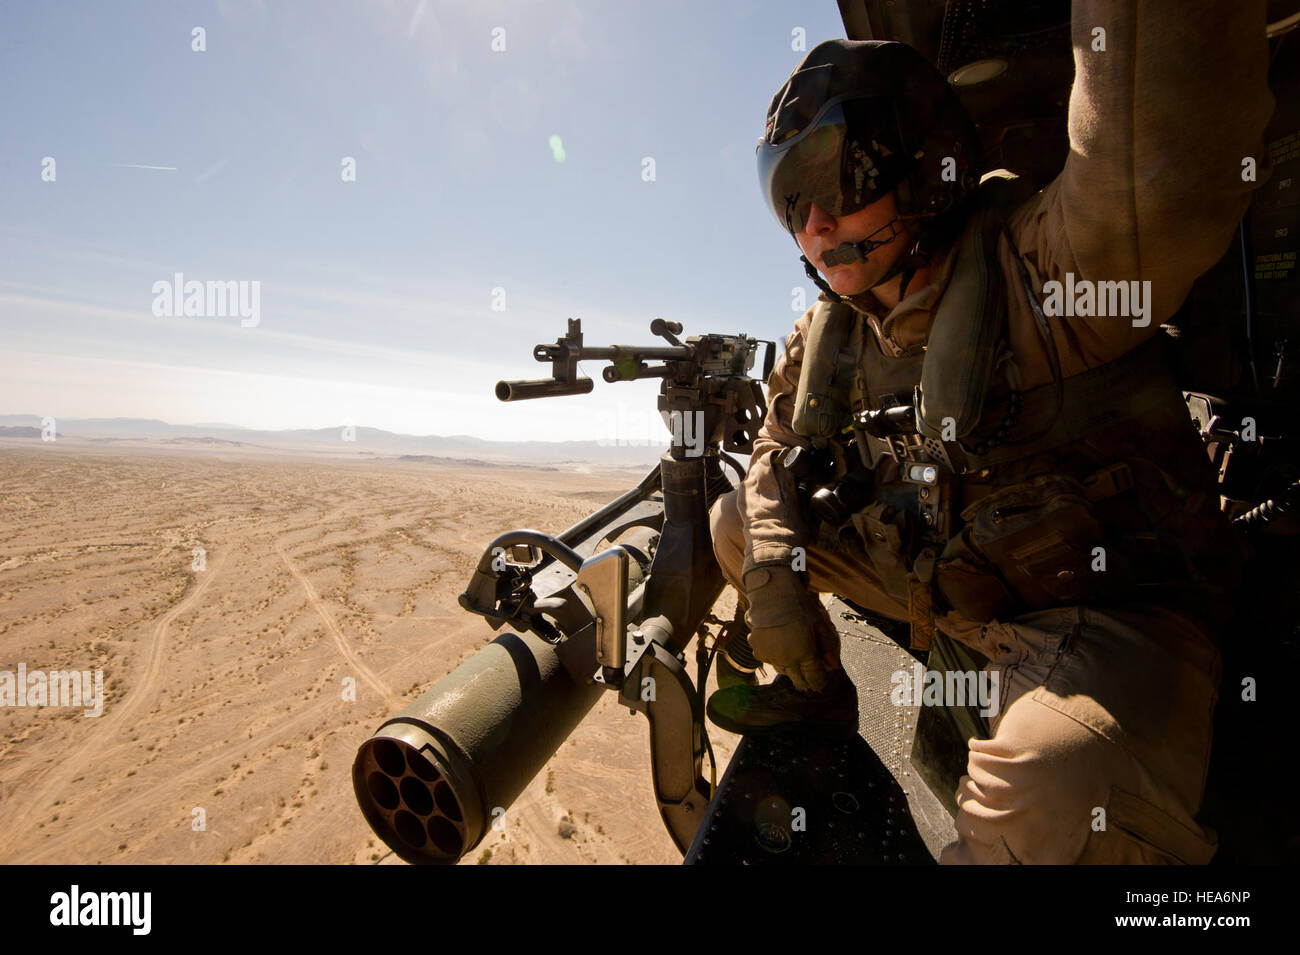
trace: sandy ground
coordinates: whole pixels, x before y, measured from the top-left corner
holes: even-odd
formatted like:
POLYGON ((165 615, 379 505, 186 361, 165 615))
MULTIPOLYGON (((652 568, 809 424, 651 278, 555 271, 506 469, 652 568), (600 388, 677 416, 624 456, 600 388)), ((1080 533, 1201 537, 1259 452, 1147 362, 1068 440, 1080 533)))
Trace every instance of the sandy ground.
MULTIPOLYGON (((106 449, 66 440, 46 444, 0 439, 0 670, 102 670, 107 699, 102 717, 88 719, 79 708, 0 706, 0 863, 400 863, 368 829, 353 799, 350 768, 357 746, 383 721, 494 637, 486 623, 456 605, 474 563, 495 533, 520 526, 558 532, 637 482, 641 470, 522 470, 437 463, 240 455, 220 450, 106 449), (344 700, 343 680, 355 678, 356 702, 344 700), (194 548, 204 548, 205 570, 194 570, 194 548)), ((650 786, 648 724, 616 704, 609 693, 508 811, 504 831, 490 833, 462 863, 678 863, 681 859, 659 820, 650 786)), ((739 739, 711 730, 722 773, 739 739)), ((715 611, 730 616, 735 593, 726 590, 715 611)))

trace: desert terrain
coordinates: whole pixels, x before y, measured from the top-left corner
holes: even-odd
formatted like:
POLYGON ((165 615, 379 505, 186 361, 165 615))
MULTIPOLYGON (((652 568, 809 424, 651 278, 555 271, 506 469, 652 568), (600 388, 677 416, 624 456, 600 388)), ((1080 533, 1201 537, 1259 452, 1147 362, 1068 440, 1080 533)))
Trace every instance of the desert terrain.
MULTIPOLYGON (((401 863, 367 827, 354 801, 350 771, 356 748, 374 729, 495 636, 488 625, 456 604, 476 561, 494 534, 519 526, 557 533, 636 483, 645 468, 505 467, 453 461, 250 453, 224 447, 174 447, 0 438, 0 670, 102 670, 106 699, 102 717, 85 717, 81 708, 0 706, 0 863, 401 863), (356 702, 344 700, 343 678, 355 678, 356 702)), ((491 832, 461 863, 679 863, 680 857, 659 820, 650 786, 648 725, 606 696, 507 813, 505 831, 491 832)), ((710 727, 721 775, 738 739, 710 727)), ((735 592, 726 590, 714 612, 730 615, 735 592)))

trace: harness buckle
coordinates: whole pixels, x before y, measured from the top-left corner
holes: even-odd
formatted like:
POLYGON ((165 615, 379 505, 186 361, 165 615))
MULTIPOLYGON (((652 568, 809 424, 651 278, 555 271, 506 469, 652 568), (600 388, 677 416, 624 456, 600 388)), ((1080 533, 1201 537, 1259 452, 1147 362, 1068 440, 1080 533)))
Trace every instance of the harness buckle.
POLYGON ((1134 483, 1132 471, 1126 462, 1120 462, 1102 469, 1084 478, 1082 482, 1088 500, 1097 501, 1112 497, 1132 488, 1134 483))

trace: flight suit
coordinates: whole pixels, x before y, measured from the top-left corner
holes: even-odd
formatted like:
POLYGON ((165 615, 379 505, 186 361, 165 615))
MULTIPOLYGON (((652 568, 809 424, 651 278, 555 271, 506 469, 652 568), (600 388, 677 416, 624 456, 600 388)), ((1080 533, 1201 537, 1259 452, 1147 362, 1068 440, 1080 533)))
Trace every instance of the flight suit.
MULTIPOLYGON (((742 564, 789 563, 803 547, 812 591, 837 593, 919 630, 924 615, 938 632, 982 654, 1000 677, 1001 706, 989 720, 990 739, 971 738, 967 771, 956 792, 958 839, 940 855, 943 863, 1207 862, 1215 850, 1215 835, 1194 821, 1204 790, 1220 667, 1217 643, 1233 613, 1233 587, 1242 556, 1219 508, 1213 472, 1175 386, 1161 377, 1156 336, 1200 275, 1223 256, 1256 184, 1242 173, 1247 156, 1267 175, 1261 136, 1273 106, 1267 87, 1264 3, 1160 2, 1129 4, 1076 0, 1071 11, 1077 74, 1069 108, 1070 153, 1059 177, 1008 213, 993 256, 1007 292, 998 400, 1012 389, 1041 411, 1050 389, 1078 385, 1057 417, 1073 427, 1095 412, 1094 429, 1028 455, 981 447, 990 466, 962 474, 952 484, 954 521, 946 547, 921 570, 908 539, 908 487, 901 487, 897 461, 873 448, 872 503, 830 537, 804 520, 784 451, 813 444, 791 424, 813 307, 799 321, 769 379, 769 409, 741 488, 717 501, 711 515, 715 550, 725 577, 742 592, 742 564), (1044 308, 1050 282, 1149 282, 1144 318, 1056 314, 1044 308), (1102 529, 1115 546, 1110 575, 1079 573, 1061 560, 1077 559, 1077 546, 1020 546, 1037 530, 1050 537, 1102 529), (1010 551, 998 551, 1000 525, 1024 531, 1010 551), (918 575, 935 603, 918 615, 918 575), (1104 399, 1110 372, 1130 392, 1104 399)), ((855 411, 886 408, 919 380, 931 324, 953 275, 955 254, 937 260, 928 283, 888 310, 867 293, 846 298, 859 315, 849 345, 857 371, 852 392, 855 411)))

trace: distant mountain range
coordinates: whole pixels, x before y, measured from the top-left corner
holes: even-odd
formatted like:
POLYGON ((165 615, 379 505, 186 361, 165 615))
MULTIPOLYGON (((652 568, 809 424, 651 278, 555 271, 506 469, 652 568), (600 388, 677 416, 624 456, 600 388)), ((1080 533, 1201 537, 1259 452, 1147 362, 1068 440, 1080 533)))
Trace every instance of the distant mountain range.
MULTIPOLYGON (((96 442, 139 441, 168 445, 186 445, 371 455, 471 459, 496 462, 577 463, 605 466, 639 466, 653 464, 669 444, 667 431, 661 446, 604 444, 594 441, 491 441, 464 435, 442 436, 419 436, 393 433, 377 428, 355 427, 355 441, 344 441, 342 427, 275 431, 250 429, 226 424, 175 425, 160 420, 124 418, 92 419, 65 418, 56 420, 57 436, 81 438, 96 442)), ((0 437, 41 440, 41 418, 34 415, 0 415, 0 437)))

